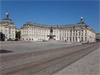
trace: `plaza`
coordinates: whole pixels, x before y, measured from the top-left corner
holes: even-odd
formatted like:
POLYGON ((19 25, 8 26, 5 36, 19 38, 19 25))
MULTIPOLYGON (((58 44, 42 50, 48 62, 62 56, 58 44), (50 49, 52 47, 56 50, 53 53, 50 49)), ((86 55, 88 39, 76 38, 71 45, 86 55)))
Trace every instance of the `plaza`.
MULTIPOLYGON (((0 53, 1 57, 0 64, 0 73, 4 75, 7 74, 18 74, 23 75, 23 74, 40 75, 48 75, 52 73, 53 74, 57 73, 59 75, 60 73, 58 71, 63 69, 65 67, 85 56, 97 49, 99 49, 100 46, 99 45, 100 43, 99 42, 95 43, 84 44, 78 43, 68 43, 70 44, 63 42, 33 42, 17 41, 13 42, 9 41, 4 41, 6 42, 0 42, 0 51, 3 50, 8 51, 8 53, 0 53)), ((94 69, 89 66, 87 67, 90 67, 90 70, 88 70, 90 74, 91 73, 98 72, 98 68, 94 69), (94 72, 89 71, 91 70, 91 69, 95 71, 94 72)), ((96 59, 97 62, 89 62, 93 64, 97 63, 96 64, 98 65, 98 61, 97 60, 99 59, 96 59)), ((91 59, 91 61, 95 60, 93 59, 91 59)), ((95 55, 95 52, 94 54, 91 55, 95 55)), ((96 55, 94 58, 97 57, 96 55)), ((79 68, 74 69, 76 70, 79 68)), ((86 59, 87 61, 88 59, 88 58, 86 59)), ((82 60, 83 62, 84 60, 84 59, 82 60)), ((86 68, 86 66, 83 67, 86 68)), ((93 66, 95 65, 90 65, 93 66)), ((82 67, 81 69, 83 69, 82 67)), ((63 72, 62 74, 64 74, 63 72)), ((81 65, 80 66, 81 68, 81 65)), ((66 71, 66 68, 65 69, 66 71)), ((81 72, 80 73, 81 75, 81 72)))
POLYGON ((0 50, 3 50, 1 49, 5 50, 12 51, 11 53, 5 53, 3 54, 2 52, 1 56, 4 55, 9 55, 16 54, 25 53, 29 52, 27 53, 34 52, 48 50, 50 50, 58 48, 67 47, 77 45, 81 44, 80 45, 82 44, 78 43, 72 43, 74 44, 68 43, 70 44, 63 42, 31 42, 25 41, 27 42, 23 41, 25 42, 21 41, 16 42, 18 41, 13 42, 15 41, 7 41, 5 42, 0 42, 0 50))

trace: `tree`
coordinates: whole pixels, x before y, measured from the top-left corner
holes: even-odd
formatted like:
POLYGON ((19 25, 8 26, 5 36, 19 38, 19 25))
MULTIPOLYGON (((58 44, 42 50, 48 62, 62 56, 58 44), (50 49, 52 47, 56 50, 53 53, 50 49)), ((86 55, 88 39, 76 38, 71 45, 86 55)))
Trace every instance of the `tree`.
POLYGON ((21 36, 21 32, 20 31, 16 31, 16 39, 18 39, 19 40, 21 36))
POLYGON ((0 41, 4 41, 5 40, 5 36, 1 31, 0 33, 0 41))

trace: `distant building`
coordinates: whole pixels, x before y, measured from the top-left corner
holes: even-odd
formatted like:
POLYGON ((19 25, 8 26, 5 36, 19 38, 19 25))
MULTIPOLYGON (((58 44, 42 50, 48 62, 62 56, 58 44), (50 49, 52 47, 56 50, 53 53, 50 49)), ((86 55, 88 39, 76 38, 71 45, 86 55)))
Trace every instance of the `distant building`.
POLYGON ((6 18, 0 21, 0 40, 2 41, 11 40, 15 40, 15 31, 16 27, 12 20, 10 18, 9 20, 9 15, 7 11, 6 16, 6 18))
POLYGON ((96 36, 96 41, 100 41, 100 33, 97 33, 96 36))
POLYGON ((92 30, 94 29, 91 29, 88 25, 83 22, 83 17, 81 17, 81 22, 77 24, 63 25, 44 25, 30 22, 26 22, 21 28, 21 40, 26 41, 38 41, 49 40, 49 37, 46 36, 50 34, 50 29, 52 26, 53 31, 53 35, 55 35, 54 39, 57 40, 69 42, 95 42, 96 38, 96 33, 92 30))

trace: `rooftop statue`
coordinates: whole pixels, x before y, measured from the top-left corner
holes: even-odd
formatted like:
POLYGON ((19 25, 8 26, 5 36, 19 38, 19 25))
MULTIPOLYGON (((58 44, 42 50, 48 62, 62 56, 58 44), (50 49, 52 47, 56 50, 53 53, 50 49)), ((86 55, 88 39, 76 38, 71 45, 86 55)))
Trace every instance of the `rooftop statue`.
POLYGON ((6 12, 6 18, 10 17, 9 16, 8 12, 6 12))
POLYGON ((83 22, 83 17, 81 17, 81 22, 83 22))
POLYGON ((81 20, 80 18, 81 21, 77 24, 85 24, 83 21, 83 17, 81 17, 81 20))

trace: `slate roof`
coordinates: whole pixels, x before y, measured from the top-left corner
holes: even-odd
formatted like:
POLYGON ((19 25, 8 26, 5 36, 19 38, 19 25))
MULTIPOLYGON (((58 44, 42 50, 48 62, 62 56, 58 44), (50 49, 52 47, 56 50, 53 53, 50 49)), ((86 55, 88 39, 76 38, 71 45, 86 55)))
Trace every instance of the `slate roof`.
POLYGON ((33 27, 33 26, 45 28, 51 28, 49 27, 62 29, 65 28, 72 28, 79 27, 81 28, 86 27, 84 28, 89 27, 88 25, 84 23, 85 24, 79 24, 81 23, 76 24, 72 24, 60 25, 46 25, 34 23, 30 22, 26 22, 23 26, 24 27, 25 26, 29 26, 33 27))
POLYGON ((2 20, 1 19, 0 24, 6 25, 10 25, 10 24, 14 25, 13 21, 11 19, 7 18, 6 18, 2 20))

